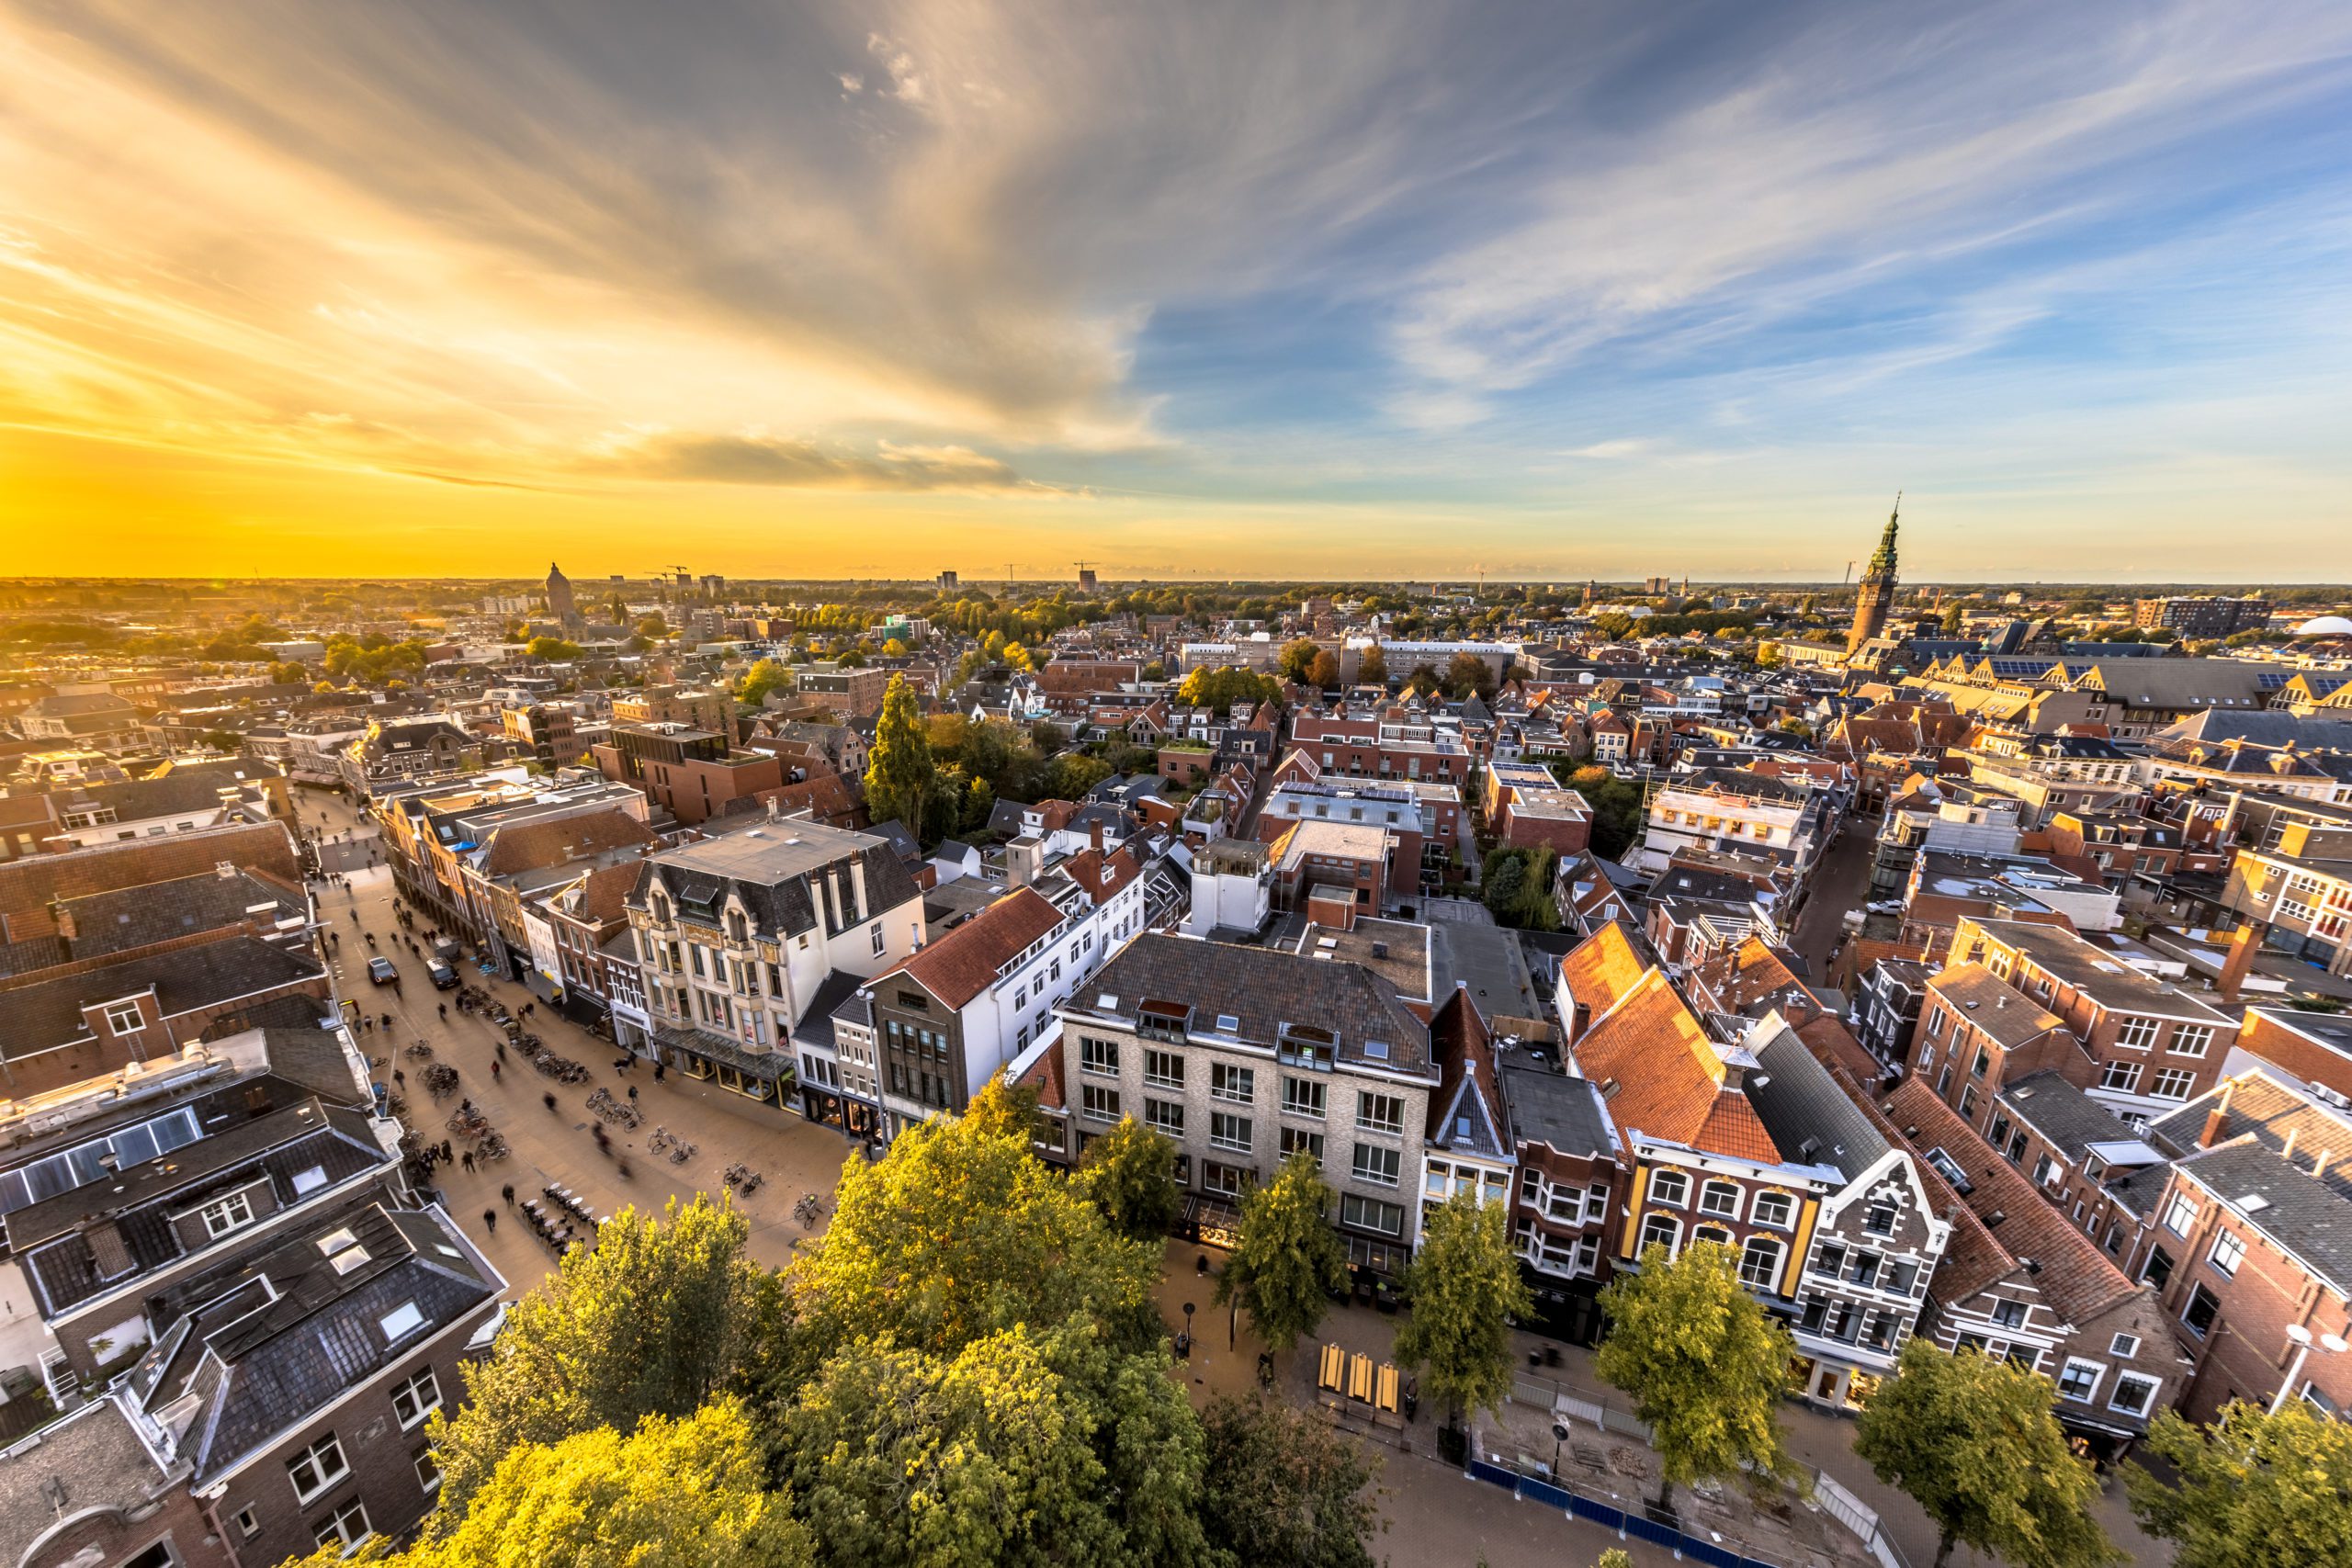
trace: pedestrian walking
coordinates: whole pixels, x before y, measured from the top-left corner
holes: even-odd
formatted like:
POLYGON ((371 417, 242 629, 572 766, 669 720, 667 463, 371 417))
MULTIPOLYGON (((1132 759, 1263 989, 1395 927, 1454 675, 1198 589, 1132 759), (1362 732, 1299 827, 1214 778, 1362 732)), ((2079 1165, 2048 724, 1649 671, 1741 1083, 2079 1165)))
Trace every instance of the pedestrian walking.
POLYGON ((664 1081, 665 1070, 665 1064, 660 1061, 656 1061, 653 1070, 653 1080, 658 1083, 664 1081))
POLYGON ((551 1113, 557 1110, 557 1097, 550 1091, 542 1097, 547 1109, 551 1113))
POLYGON ((450 1141, 444 1139, 440 1145, 440 1154, 445 1164, 453 1160, 453 1146, 450 1141))
POLYGON ((628 1088, 628 1097, 633 1105, 639 1100, 639 1090, 637 1086, 633 1084, 628 1088))
POLYGON ((509 1209, 514 1206, 515 1190, 512 1183, 504 1184, 502 1190, 502 1197, 504 1203, 509 1209))
POLYGON ((472 1151, 469 1149, 461 1154, 460 1160, 462 1169, 469 1174, 474 1170, 474 1156, 472 1151))
POLYGON ((494 1235, 497 1217, 495 1210, 486 1210, 483 1216, 487 1232, 494 1235))
POLYGON ((396 1085, 404 1088, 404 1072, 398 1068, 394 1068, 392 1076, 396 1085))
POLYGON ((500 1081, 502 1074, 502 1063, 494 1058, 491 1068, 494 1081, 500 1081))

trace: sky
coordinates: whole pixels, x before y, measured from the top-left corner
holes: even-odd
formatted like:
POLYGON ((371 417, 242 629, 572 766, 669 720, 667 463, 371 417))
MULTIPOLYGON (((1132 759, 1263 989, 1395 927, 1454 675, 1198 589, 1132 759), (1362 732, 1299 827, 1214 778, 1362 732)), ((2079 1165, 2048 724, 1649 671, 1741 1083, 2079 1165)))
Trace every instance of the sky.
POLYGON ((1870 549, 1899 490, 1909 580, 2352 580, 2352 10, 2340 0, 2052 5, 1247 3, 1079 6, 1056 0, 745 1, 0 3, 0 573, 237 575, 639 575, 668 567, 757 576, 1143 577, 1835 579, 1870 549))

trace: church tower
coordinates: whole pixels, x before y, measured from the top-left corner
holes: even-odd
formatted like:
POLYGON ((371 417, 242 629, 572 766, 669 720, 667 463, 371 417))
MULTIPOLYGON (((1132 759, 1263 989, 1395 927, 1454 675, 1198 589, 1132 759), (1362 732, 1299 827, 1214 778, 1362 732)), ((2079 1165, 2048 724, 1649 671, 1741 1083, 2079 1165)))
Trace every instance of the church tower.
POLYGON ((571 583, 553 562, 546 581, 546 591, 550 615, 560 625, 569 630, 582 624, 571 583))
POLYGON ((1854 617, 1847 643, 1847 653, 1849 658, 1868 641, 1882 635, 1897 587, 1897 542, 1900 493, 1878 547, 1869 562, 1858 588, 1854 617))

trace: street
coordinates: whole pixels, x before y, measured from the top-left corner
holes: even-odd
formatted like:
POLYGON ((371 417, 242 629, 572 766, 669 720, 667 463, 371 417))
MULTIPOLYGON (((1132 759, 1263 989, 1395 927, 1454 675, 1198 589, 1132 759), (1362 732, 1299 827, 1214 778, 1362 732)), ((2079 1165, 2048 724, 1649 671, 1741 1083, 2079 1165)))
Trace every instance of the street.
POLYGON ((1817 986, 1829 983, 1832 953, 1847 933, 1842 919, 1847 911, 1860 908, 1866 898, 1879 818, 1864 818, 1846 819, 1816 865, 1804 906, 1798 914, 1790 946, 1812 966, 1811 981, 1817 986))

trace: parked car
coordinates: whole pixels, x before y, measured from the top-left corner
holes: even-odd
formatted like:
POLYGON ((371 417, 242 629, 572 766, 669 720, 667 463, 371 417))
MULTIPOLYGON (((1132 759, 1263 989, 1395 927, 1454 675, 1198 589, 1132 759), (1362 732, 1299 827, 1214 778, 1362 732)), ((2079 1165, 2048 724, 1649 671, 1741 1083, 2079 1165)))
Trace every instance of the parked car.
POLYGON ((389 958, 380 955, 369 958, 368 972, 371 981, 378 986, 398 983, 398 973, 396 967, 389 958))
POLYGON ((436 988, 445 990, 458 987, 460 983, 458 973, 449 964, 437 958, 427 960, 426 966, 430 979, 436 988))

